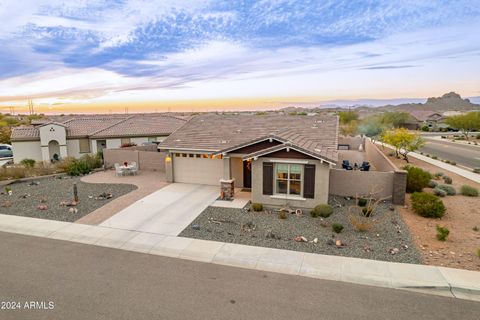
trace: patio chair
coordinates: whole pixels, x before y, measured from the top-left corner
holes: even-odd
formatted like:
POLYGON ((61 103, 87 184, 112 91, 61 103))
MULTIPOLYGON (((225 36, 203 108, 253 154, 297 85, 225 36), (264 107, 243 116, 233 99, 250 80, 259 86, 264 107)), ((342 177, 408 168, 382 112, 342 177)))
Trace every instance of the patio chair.
POLYGON ((369 171, 370 167, 370 166, 369 162, 366 162, 364 161, 361 166, 360 169, 360 171, 369 171))
POLYGON ((132 165, 132 169, 130 171, 131 174, 136 175, 138 174, 138 166, 136 162, 132 162, 131 165, 132 165))
POLYGON ((121 170, 120 165, 117 163, 114 164, 114 165, 116 173, 116 176, 123 176, 124 174, 123 170, 121 170))

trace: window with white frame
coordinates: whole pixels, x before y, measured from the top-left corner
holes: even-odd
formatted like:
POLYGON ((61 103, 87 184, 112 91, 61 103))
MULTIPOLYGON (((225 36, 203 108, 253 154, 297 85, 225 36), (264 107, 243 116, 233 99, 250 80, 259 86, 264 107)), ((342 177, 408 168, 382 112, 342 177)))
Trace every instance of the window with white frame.
POLYGON ((277 163, 275 167, 275 194, 282 194, 300 196, 302 195, 303 165, 299 164, 277 163))

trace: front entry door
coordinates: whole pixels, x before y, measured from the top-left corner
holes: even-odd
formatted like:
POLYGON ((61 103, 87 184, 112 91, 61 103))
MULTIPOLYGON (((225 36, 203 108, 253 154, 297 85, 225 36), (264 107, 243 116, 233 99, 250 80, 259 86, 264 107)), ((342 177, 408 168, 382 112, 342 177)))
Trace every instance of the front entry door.
POLYGON ((243 184, 244 188, 251 188, 251 167, 252 163, 251 160, 245 160, 247 161, 243 161, 243 184))

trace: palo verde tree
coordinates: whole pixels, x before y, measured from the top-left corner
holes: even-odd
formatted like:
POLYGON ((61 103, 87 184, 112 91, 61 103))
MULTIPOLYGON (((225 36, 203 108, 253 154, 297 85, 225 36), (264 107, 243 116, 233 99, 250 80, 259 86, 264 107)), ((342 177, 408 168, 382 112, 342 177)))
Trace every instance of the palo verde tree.
POLYGON ((452 128, 457 129, 464 135, 465 139, 468 140, 470 131, 480 130, 480 112, 474 111, 468 113, 447 117, 444 122, 452 128))
POLYGON ((358 130, 358 120, 359 116, 357 112, 349 110, 350 111, 342 111, 338 112, 339 119, 340 123, 340 131, 342 135, 349 136, 354 136, 357 134, 358 130))
POLYGON ((418 134, 410 131, 404 128, 399 128, 387 131, 382 134, 382 141, 394 147, 397 158, 401 155, 406 162, 409 164, 408 153, 417 150, 422 147, 425 143, 424 139, 418 134))

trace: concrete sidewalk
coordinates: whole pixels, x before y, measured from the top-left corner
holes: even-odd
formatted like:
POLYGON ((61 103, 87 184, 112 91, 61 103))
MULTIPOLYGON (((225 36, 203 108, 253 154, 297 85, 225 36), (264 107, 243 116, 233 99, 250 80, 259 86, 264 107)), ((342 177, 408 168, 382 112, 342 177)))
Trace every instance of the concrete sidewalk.
POLYGON ((404 289, 470 300, 480 301, 480 272, 432 266, 405 264, 307 253, 202 240, 178 237, 161 234, 117 229, 103 226, 95 226, 7 215, 0 215, 0 231, 50 238, 165 256, 250 269, 275 272, 328 280, 334 280, 382 287, 404 289))
MULTIPOLYGON (((439 160, 436 160, 425 156, 415 152, 408 153, 408 157, 415 158, 436 166, 443 169, 451 172, 468 179, 477 183, 480 183, 480 175, 453 165, 445 163, 439 160)), ((390 149, 395 149, 394 147, 384 143, 377 141, 374 142, 378 145, 382 145, 390 149)))

